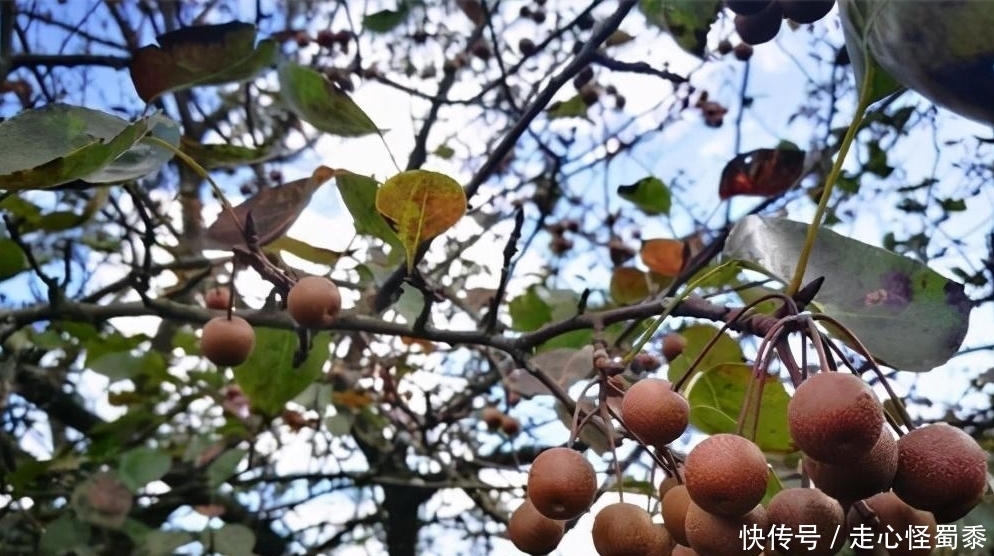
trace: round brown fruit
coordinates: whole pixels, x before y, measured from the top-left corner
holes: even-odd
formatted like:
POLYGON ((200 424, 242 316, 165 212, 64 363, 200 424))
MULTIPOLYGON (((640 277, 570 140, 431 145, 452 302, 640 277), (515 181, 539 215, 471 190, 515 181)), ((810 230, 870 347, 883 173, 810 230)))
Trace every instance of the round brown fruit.
POLYGON ((731 11, 739 15, 750 15, 758 13, 769 7, 772 3, 776 3, 772 0, 726 0, 725 4, 731 11))
POLYGON ((500 428, 505 435, 513 437, 521 431, 521 424, 518 419, 505 414, 501 419, 500 428))
POLYGON ((661 502, 668 491, 682 484, 682 480, 683 474, 681 469, 679 481, 675 476, 666 476, 659 485, 658 490, 658 498, 661 502))
POLYGON ((689 546, 686 531, 686 521, 687 511, 691 503, 687 489, 685 485, 679 485, 669 490, 662 499, 662 514, 664 525, 669 532, 671 537, 678 543, 689 546))
POLYGON ((595 515, 592 531, 593 543, 596 551, 601 556, 655 556, 669 546, 670 542, 665 530, 653 523, 650 515, 642 508, 633 504, 620 502, 606 506, 595 515))
POLYGON ((901 540, 887 550, 888 556, 927 556, 933 552, 937 530, 936 520, 931 513, 913 508, 901 500, 891 491, 874 495, 862 502, 876 515, 876 521, 870 516, 863 516, 855 505, 847 514, 847 522, 852 542, 859 540, 862 545, 879 545, 881 536, 887 532, 892 540, 896 539, 895 534, 901 535, 901 540), (920 534, 917 538, 926 539, 928 548, 911 549, 907 533, 913 525, 920 534))
POLYGON ((301 326, 307 328, 323 328, 329 326, 340 313, 342 301, 339 289, 332 281, 324 277, 316 276, 308 276, 299 280, 290 290, 287 297, 287 309, 292 318, 301 326))
POLYGON ((687 345, 687 341, 685 337, 678 333, 669 333, 664 336, 662 344, 662 348, 663 354, 667 361, 672 361, 682 354, 687 345))
POLYGON ((626 427, 647 445, 659 447, 667 445, 680 437, 686 431, 689 421, 689 404, 683 396, 673 390, 670 381, 656 378, 645 378, 632 385, 623 396, 621 416, 626 427))
POLYGON ((230 320, 226 317, 216 317, 207 322, 203 328, 201 342, 201 352, 210 361, 219 366, 237 366, 244 362, 254 349, 255 341, 254 329, 245 319, 233 315, 230 320))
POLYGON ((564 535, 564 522, 548 518, 537 511, 528 498, 512 513, 508 523, 508 536, 511 541, 520 551, 533 555, 540 555, 547 554, 556 548, 564 535))
POLYGON ((754 50, 752 46, 744 42, 740 42, 733 47, 733 53, 736 59, 743 62, 748 61, 752 57, 754 50))
POLYGON ((217 310, 227 310, 231 301, 231 291, 229 287, 225 286, 217 286, 207 290, 204 294, 205 306, 210 309, 217 310))
POLYGON ((700 554, 706 556, 754 556, 762 552, 762 542, 744 544, 743 531, 758 531, 755 535, 766 535, 760 532, 769 532, 767 512, 762 506, 758 505, 743 515, 736 517, 721 517, 705 511, 692 502, 687 511, 686 524, 687 536, 691 547, 700 554))
POLYGON ((678 544, 673 547, 671 556, 699 556, 698 553, 688 546, 678 544))
POLYGON ((537 456, 533 462, 528 475, 527 488, 528 496, 539 512, 552 519, 565 520, 573 519, 589 509, 595 497, 597 489, 596 474, 592 466, 582 453, 565 447, 555 447, 544 451, 537 456))
POLYGON ((771 2, 768 6, 758 13, 747 15, 736 15, 734 19, 734 26, 740 38, 745 42, 752 45, 762 44, 770 41, 778 34, 783 18, 783 11, 778 2, 771 2))
POLYGON ((841 463, 862 457, 870 451, 879 439, 884 420, 883 408, 870 387, 861 379, 855 375, 839 372, 822 372, 809 377, 798 388, 788 404, 788 421, 791 438, 803 452, 818 461, 828 463, 841 463))
POLYGON ((687 456, 684 469, 687 490, 692 501, 706 511, 720 516, 735 517, 743 515, 759 504, 766 492, 768 477, 768 466, 762 451, 751 441, 738 435, 722 433, 710 436, 692 449, 687 456))
POLYGON ((496 431, 501 428, 503 420, 504 413, 494 406, 485 406, 480 413, 480 418, 486 425, 490 431, 496 431))
POLYGON ((787 488, 774 495, 767 507, 767 513, 771 528, 783 525, 786 531, 800 533, 802 525, 815 531, 814 544, 800 542, 795 538, 785 537, 782 542, 771 547, 784 556, 832 556, 843 548, 845 535, 841 534, 846 521, 845 513, 840 503, 818 489, 808 488, 787 488))
POLYGON ((964 516, 979 503, 986 489, 987 467, 987 455, 974 439, 960 429, 945 423, 935 423, 911 431, 897 441, 898 455, 898 466, 893 482, 893 490, 896 495, 915 508, 931 512, 939 523, 950 523, 964 516))
POLYGON ((804 471, 821 491, 836 499, 845 507, 856 501, 890 489, 898 466, 898 455, 897 442, 888 426, 883 425, 880 437, 868 454, 856 459, 838 464, 831 464, 819 462, 806 455, 801 459, 804 471))
POLYGON ((778 0, 781 7, 786 17, 798 23, 804 24, 813 23, 823 18, 831 11, 835 4, 835 0, 778 0))

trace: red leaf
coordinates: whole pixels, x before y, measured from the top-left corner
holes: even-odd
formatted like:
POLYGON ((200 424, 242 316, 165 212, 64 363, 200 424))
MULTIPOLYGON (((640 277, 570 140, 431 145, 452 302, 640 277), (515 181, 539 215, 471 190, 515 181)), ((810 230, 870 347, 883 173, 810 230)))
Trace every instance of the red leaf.
POLYGON ((780 194, 794 186, 802 176, 805 157, 805 152, 793 149, 770 149, 764 148, 741 154, 732 159, 723 170, 719 187, 719 195, 722 200, 739 195, 750 195, 772 197, 780 194))

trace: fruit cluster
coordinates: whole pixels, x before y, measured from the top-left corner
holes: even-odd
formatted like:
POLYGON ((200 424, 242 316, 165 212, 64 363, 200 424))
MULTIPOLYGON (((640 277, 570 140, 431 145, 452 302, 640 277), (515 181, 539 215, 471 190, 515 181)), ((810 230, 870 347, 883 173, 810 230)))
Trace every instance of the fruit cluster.
POLYGON ((726 0, 725 4, 735 14, 734 23, 736 31, 744 42, 753 45, 758 45, 772 40, 779 31, 782 20, 786 18, 802 24, 813 23, 828 15, 835 4, 835 0, 726 0))
MULTIPOLYGON (((226 311, 227 315, 214 317, 205 324, 202 331, 201 350, 203 356, 218 366, 238 366, 248 359, 255 347, 255 331, 244 318, 231 314, 233 297, 228 287, 216 287, 205 292, 205 304, 209 309, 226 311)), ((330 325, 340 313, 342 300, 338 287, 329 278, 309 276, 301 279, 292 287, 287 295, 287 311, 298 325, 305 328, 324 328, 330 325)))
MULTIPOLYGON (((593 545, 600 556, 712 555, 829 556, 840 553, 852 535, 879 537, 889 531, 906 532, 913 525, 927 537, 921 548, 912 549, 906 544, 888 553, 892 555, 929 555, 935 543, 937 524, 956 521, 978 504, 986 489, 986 453, 971 437, 959 429, 943 423, 924 426, 895 439, 881 404, 872 389, 858 376, 841 372, 820 372, 801 383, 788 405, 788 425, 792 440, 801 451, 803 469, 815 488, 789 488, 779 491, 764 505, 770 472, 765 455, 754 442, 734 434, 713 434, 692 448, 675 474, 659 486, 663 524, 657 524, 643 507, 621 502, 605 506, 594 517, 593 545), (755 531, 753 542, 744 542, 743 531, 755 531), (770 531, 784 532, 783 536, 770 535, 770 531)), ((580 452, 561 446, 538 454, 528 474, 526 501, 512 514, 507 535, 517 547, 528 554, 546 554, 559 545, 566 523, 588 511, 597 494, 597 476, 591 463, 580 452)), ((620 420, 631 436, 660 453, 688 427, 689 403, 668 381, 644 377, 623 393, 620 420)))

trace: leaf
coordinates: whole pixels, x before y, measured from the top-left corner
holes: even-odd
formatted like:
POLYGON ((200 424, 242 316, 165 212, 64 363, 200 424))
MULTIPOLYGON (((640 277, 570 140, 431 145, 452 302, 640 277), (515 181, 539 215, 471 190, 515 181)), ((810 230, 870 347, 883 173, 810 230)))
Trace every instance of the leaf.
POLYGON ((209 464, 206 472, 208 485, 211 489, 215 489, 232 477, 242 460, 248 454, 247 450, 237 448, 228 450, 221 454, 209 464))
POLYGON ((278 44, 272 40, 264 40, 255 46, 256 27, 248 23, 233 21, 224 24, 193 26, 166 33, 157 37, 159 46, 151 45, 140 48, 134 54, 129 67, 132 81, 140 98, 148 103, 164 93, 196 86, 245 81, 250 79, 275 62, 278 51, 278 44))
POLYGON ((538 293, 536 287, 531 286, 524 293, 511 300, 508 305, 510 316, 512 320, 512 329, 524 332, 534 331, 552 320, 552 309, 538 293))
POLYGON ((578 94, 565 101, 557 101, 550 104, 546 111, 549 119, 556 119, 576 117, 586 119, 589 106, 584 100, 581 95, 578 94))
MULTIPOLYGON (((686 396, 691 408, 690 423, 705 434, 736 433, 736 421, 743 405, 747 403, 746 394, 752 372, 751 366, 744 363, 722 363, 698 373, 688 387, 686 396)), ((787 407, 790 397, 783 384, 777 377, 767 375, 763 387, 758 424, 754 441, 765 452, 789 453, 795 450, 792 444, 786 419, 787 407)), ((749 431, 755 414, 751 412, 747 416, 747 426, 745 430, 749 431)))
MULTIPOLYGON (((157 170, 173 158, 173 152, 160 146, 144 142, 139 142, 100 170, 82 177, 85 182, 100 184, 118 184, 143 177, 157 170)), ((155 114, 147 118, 151 128, 149 134, 178 148, 180 141, 180 131, 178 123, 160 114, 155 114)))
POLYGON ((263 328, 256 328, 256 347, 246 362, 233 369, 236 382, 248 397, 253 407, 270 416, 280 413, 287 402, 299 394, 320 375, 329 353, 329 335, 325 333, 315 335, 307 358, 301 366, 293 368, 294 353, 298 346, 298 335, 292 331, 263 328))
POLYGON ((255 536, 251 529, 244 525, 235 523, 227 523, 219 529, 205 532, 204 537, 205 544, 212 547, 217 552, 234 556, 253 554, 253 548, 255 544, 255 536))
POLYGON ((345 137, 357 137, 380 132, 378 128, 366 114, 349 96, 334 83, 319 72, 294 63, 283 63, 278 70, 282 98, 293 113, 319 130, 345 137))
POLYGON ((669 214, 671 206, 671 194, 669 188, 659 179, 655 177, 645 177, 630 185, 618 186, 617 191, 618 195, 634 204, 645 213, 649 215, 669 214))
POLYGON ((768 197, 776 196, 795 186, 803 176, 805 157, 805 152, 793 149, 767 149, 763 148, 740 154, 727 163, 722 172, 719 187, 719 198, 724 199, 740 195, 752 195, 768 197))
POLYGON ((190 533, 183 531, 171 531, 153 530, 148 532, 144 538, 138 552, 138 556, 171 556, 179 548, 194 541, 194 537, 190 533))
POLYGON ((344 170, 336 170, 336 183, 344 204, 353 218, 355 228, 357 233, 376 237, 393 246, 402 247, 400 240, 397 235, 376 209, 376 198, 379 185, 376 180, 370 177, 358 175, 344 170))
MULTIPOLYGON (((251 210, 260 246, 266 246, 285 234, 294 223, 309 203, 314 192, 335 174, 332 170, 324 166, 319 166, 310 177, 299 179, 274 187, 260 189, 256 194, 234 207, 234 212, 240 224, 245 225, 247 215, 251 210)), ((222 210, 218 217, 205 232, 206 245, 210 248, 230 250, 236 246, 245 246, 245 241, 242 231, 227 211, 222 210)))
POLYGON ((224 143, 218 144, 202 144, 184 135, 180 139, 181 150, 192 158, 206 170, 222 168, 235 168, 250 164, 254 164, 267 161, 281 154, 274 144, 264 144, 257 148, 248 147, 224 143))
POLYGON ((134 146, 150 129, 150 118, 145 118, 129 123, 115 116, 91 109, 60 104, 51 104, 39 109, 25 111, 12 118, 0 123, 0 150, 4 155, 0 160, 0 190, 11 191, 48 188, 86 177, 101 170, 134 146))
POLYGON ((464 215, 467 201, 464 190, 455 180, 441 173, 422 170, 409 170, 396 175, 387 180, 379 189, 376 196, 376 209, 391 225, 404 245, 407 255, 408 272, 412 272, 416 252, 422 242, 428 241, 448 230, 464 215))
MULTIPOLYGON (((841 235, 828 229, 820 229, 811 254, 804 282, 823 276, 825 281, 815 298, 816 305, 822 312, 837 319, 862 341, 875 358, 895 368, 918 372, 927 371, 948 361, 958 350, 966 334, 972 303, 964 292, 963 285, 947 279, 920 262, 841 235)), ((785 283, 792 274, 805 240, 807 224, 787 220, 749 216, 736 223, 727 241, 724 252, 725 257, 744 260, 758 265, 785 283)))
POLYGON ((857 91, 862 91, 866 77, 870 74, 871 82, 869 89, 869 103, 876 102, 901 89, 901 85, 882 68, 872 54, 868 51, 865 38, 867 30, 867 20, 876 3, 865 0, 839 0, 838 5, 846 46, 857 83, 857 91))
POLYGON ((341 257, 343 253, 329 249, 315 246, 283 234, 269 245, 267 250, 281 250, 290 253, 307 261, 328 266, 334 266, 341 257))
POLYGON ((618 267, 613 270, 610 283, 610 295, 613 300, 621 305, 625 305, 637 303, 648 297, 650 292, 647 274, 635 268, 629 267, 618 267))
POLYGON ((652 271, 663 276, 674 277, 678 275, 683 268, 688 258, 689 250, 687 243, 681 240, 671 239, 651 239, 643 242, 640 252, 641 261, 652 271))
POLYGON ((136 356, 129 351, 115 351, 106 353, 94 358, 88 359, 87 366, 93 371, 109 378, 112 382, 120 380, 131 379, 140 376, 154 376, 166 372, 166 362, 160 353, 153 351, 149 351, 140 356, 136 356))
POLYGON ((148 447, 139 447, 122 454, 117 471, 122 482, 133 492, 148 484, 161 478, 169 471, 172 462, 171 457, 168 453, 148 447))
MULTIPOLYGON (((608 440, 604 421, 598 416, 593 416, 579 432, 578 438, 596 453, 602 456, 612 448, 608 440)), ((572 425, 573 418, 562 403, 557 401, 555 405, 555 411, 561 423, 569 430, 572 425)), ((584 397, 577 401, 577 406, 586 413, 595 411, 595 405, 591 397, 584 397)))
POLYGON ((407 1, 399 1, 397 8, 392 10, 388 9, 381 10, 364 16, 362 26, 367 30, 377 33, 386 33, 394 29, 405 21, 409 12, 409 6, 407 1))
MULTIPOLYGON (((580 349, 564 348, 557 348, 542 352, 534 356, 530 362, 533 367, 567 390, 579 381, 589 378, 593 372, 593 347, 588 345, 580 349)), ((522 369, 515 369, 505 377, 504 381, 508 388, 525 398, 529 398, 537 395, 551 395, 550 390, 537 378, 526 370, 522 369)))
MULTIPOLYGON (((681 354, 670 362, 666 378, 672 383, 677 383, 689 369, 691 364, 707 345, 719 332, 718 328, 708 325, 692 325, 678 331, 686 339, 686 345, 681 354)), ((719 338, 703 357, 695 370, 699 372, 718 365, 728 363, 742 363, 743 355, 740 345, 726 333, 721 333, 719 338)))
POLYGON ((39 546, 40 551, 43 556, 56 556, 71 553, 88 547, 90 543, 91 526, 76 518, 70 512, 65 512, 45 527, 40 537, 39 546))
POLYGON ((671 33, 678 45, 686 51, 698 57, 704 56, 708 32, 712 23, 722 8, 722 2, 718 0, 640 0, 639 8, 649 22, 671 33))
POLYGON ((23 251, 16 242, 9 238, 0 238, 0 280, 5 280, 12 277, 29 268, 27 259, 23 251))

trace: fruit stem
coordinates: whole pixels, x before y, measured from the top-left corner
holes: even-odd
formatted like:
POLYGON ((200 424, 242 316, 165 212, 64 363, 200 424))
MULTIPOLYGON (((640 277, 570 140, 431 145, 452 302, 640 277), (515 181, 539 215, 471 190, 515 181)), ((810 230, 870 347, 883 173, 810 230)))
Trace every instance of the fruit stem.
POLYGON ((808 262, 818 231, 821 227, 834 186, 841 173, 842 167, 855 137, 863 121, 870 102, 870 91, 874 75, 873 64, 867 62, 855 115, 843 138, 835 160, 825 182, 816 211, 809 226, 804 245, 799 257, 798 262, 786 293, 791 296, 795 295, 801 287, 808 262))

